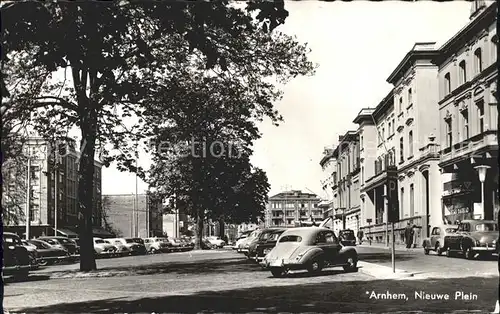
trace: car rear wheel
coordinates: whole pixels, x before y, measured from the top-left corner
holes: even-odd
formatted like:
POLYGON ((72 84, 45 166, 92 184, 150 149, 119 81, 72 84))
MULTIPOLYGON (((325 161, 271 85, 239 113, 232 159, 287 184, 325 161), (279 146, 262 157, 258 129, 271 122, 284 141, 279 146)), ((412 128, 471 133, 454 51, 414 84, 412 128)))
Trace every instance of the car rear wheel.
POLYGON ((284 268, 280 267, 276 268, 271 268, 271 275, 272 273, 273 277, 280 278, 284 277, 287 273, 287 272, 284 268))
POLYGON ((44 266, 48 265, 48 264, 47 260, 43 259, 40 259, 38 262, 38 263, 40 266, 44 266))
POLYGON ((438 255, 442 255, 443 251, 439 243, 436 243, 435 250, 437 254, 438 255))
POLYGON ((152 254, 156 254, 157 252, 157 251, 153 246, 150 250, 151 255, 152 254))
POLYGON ((349 256, 347 259, 346 264, 343 268, 345 272, 355 272, 358 270, 357 265, 357 258, 354 256, 349 256))
POLYGON ((446 256, 449 257, 453 257, 454 254, 453 253, 449 247, 448 247, 446 251, 446 256))
POLYGON ((424 253, 425 255, 429 255, 430 249, 426 246, 428 245, 424 244, 423 249, 424 249, 424 253))

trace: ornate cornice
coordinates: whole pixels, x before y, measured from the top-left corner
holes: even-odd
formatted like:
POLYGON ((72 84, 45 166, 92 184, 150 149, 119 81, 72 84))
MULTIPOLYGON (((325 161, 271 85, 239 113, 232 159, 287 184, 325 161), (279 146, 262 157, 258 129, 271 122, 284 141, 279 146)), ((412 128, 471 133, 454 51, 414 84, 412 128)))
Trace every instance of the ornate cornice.
POLYGON ((464 102, 466 101, 461 101, 458 105, 460 113, 461 112, 468 110, 468 105, 464 102))
POLYGON ((430 170, 430 165, 426 164, 421 165, 418 169, 419 172, 424 172, 428 170, 429 168, 430 170))
POLYGON ((398 133, 399 132, 402 132, 403 128, 404 130, 404 125, 400 124, 397 128, 398 133))
POLYGON ((410 178, 414 175, 415 170, 414 169, 410 169, 406 172, 406 176, 410 178))
POLYGON ((406 125, 409 126, 414 120, 414 118, 412 117, 408 117, 406 121, 406 125))

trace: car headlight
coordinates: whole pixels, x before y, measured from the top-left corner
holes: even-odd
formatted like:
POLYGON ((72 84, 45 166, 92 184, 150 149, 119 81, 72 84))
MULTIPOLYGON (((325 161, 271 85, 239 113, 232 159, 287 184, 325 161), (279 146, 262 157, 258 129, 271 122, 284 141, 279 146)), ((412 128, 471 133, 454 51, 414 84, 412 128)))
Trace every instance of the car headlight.
POLYGON ((243 247, 246 249, 250 248, 249 247, 249 244, 247 244, 243 247))

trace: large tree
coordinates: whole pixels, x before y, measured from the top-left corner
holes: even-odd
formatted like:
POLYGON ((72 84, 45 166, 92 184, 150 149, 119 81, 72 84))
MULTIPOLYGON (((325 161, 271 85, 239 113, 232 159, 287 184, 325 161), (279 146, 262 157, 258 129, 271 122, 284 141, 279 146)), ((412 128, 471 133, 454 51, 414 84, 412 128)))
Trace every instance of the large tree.
MULTIPOLYGON (((32 126, 43 136, 63 137, 69 128, 78 127, 81 134, 81 155, 79 161, 79 230, 81 241, 80 270, 87 271, 96 269, 92 240, 92 223, 93 159, 98 149, 106 165, 116 161, 121 169, 143 173, 134 166, 134 152, 143 139, 153 135, 154 127, 161 124, 166 114, 175 114, 176 110, 170 102, 162 106, 157 100, 167 98, 158 78, 177 76, 181 66, 192 66, 194 58, 216 72, 249 80, 247 86, 271 90, 261 78, 274 76, 283 79, 311 72, 311 66, 306 57, 306 48, 287 36, 269 32, 283 22, 288 14, 282 2, 250 1, 246 7, 231 5, 228 1, 200 2, 162 1, 103 1, 59 2, 32 1, 28 2, 3 2, 1 9, 3 29, 2 36, 2 63, 7 69, 17 55, 27 56, 31 63, 30 68, 39 68, 43 75, 38 79, 44 84, 33 93, 18 93, 2 106, 2 116, 5 111, 21 120, 30 119, 32 126), (136 117, 132 126, 125 123, 129 117, 136 117)), ((273 110, 271 105, 256 98, 255 102, 268 110, 273 110)))

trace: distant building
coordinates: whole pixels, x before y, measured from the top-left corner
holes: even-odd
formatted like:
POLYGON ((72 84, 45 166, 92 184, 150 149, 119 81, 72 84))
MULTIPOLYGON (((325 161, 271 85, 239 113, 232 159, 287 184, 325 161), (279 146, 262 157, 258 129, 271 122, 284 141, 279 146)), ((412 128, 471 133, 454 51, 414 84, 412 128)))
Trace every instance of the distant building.
POLYGON ((269 198, 266 210, 269 213, 266 215, 267 220, 265 225, 271 227, 295 227, 295 225, 301 221, 308 221, 312 215, 313 221, 321 222, 323 219, 323 212, 318 206, 321 200, 317 195, 309 193, 305 193, 299 190, 292 190, 279 193, 269 198))
MULTIPOLYGON (((30 157, 29 167, 30 171, 30 237, 37 237, 43 235, 54 235, 54 230, 56 217, 55 210, 57 202, 57 225, 58 235, 77 237, 78 224, 78 156, 76 140, 70 138, 58 141, 56 154, 55 145, 40 137, 30 137, 25 144, 25 155, 30 157)), ((6 160, 2 169, 4 189, 2 196, 2 202, 4 210, 3 217, 5 231, 15 232, 21 235, 25 234, 26 224, 25 216, 26 208, 27 175, 26 171, 28 163, 21 165, 6 160)), ((101 189, 102 179, 101 175, 102 163, 94 160, 94 170, 92 220, 94 228, 94 236, 101 236, 110 234, 102 228, 101 195, 101 189)))
POLYGON ((336 191, 334 191, 335 182, 335 178, 337 174, 337 160, 334 156, 335 147, 330 148, 325 148, 323 155, 319 163, 322 169, 323 173, 323 177, 321 181, 321 184, 323 191, 327 197, 321 201, 318 207, 322 209, 324 218, 334 215, 334 210, 337 206, 337 198, 333 196, 336 195, 336 191))
POLYGON ((115 195, 103 195, 103 207, 104 219, 109 228, 113 230, 117 237, 143 237, 163 236, 163 226, 162 203, 154 201, 148 194, 137 194, 137 200, 135 194, 119 194, 115 195))

